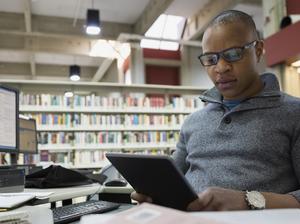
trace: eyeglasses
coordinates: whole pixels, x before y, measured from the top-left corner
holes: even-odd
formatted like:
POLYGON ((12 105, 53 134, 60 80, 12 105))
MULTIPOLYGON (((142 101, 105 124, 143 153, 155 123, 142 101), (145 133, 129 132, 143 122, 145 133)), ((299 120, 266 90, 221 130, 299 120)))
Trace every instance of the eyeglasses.
POLYGON ((209 66, 216 65, 221 57, 228 62, 233 62, 241 60, 243 56, 245 48, 246 49, 256 46, 257 40, 255 40, 241 47, 235 47, 223 50, 223 51, 218 52, 201 54, 198 58, 203 66, 209 66))

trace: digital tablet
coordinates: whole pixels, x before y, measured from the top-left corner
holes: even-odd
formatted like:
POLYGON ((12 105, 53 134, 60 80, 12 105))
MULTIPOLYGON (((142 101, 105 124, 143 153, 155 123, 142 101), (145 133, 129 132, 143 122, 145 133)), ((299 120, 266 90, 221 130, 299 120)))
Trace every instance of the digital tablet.
POLYGON ((130 184, 134 188, 136 192, 150 196, 155 204, 156 204, 181 210, 186 210, 188 204, 197 198, 197 195, 183 175, 175 165, 172 159, 168 156, 156 155, 134 154, 112 153, 106 153, 107 158, 130 184))

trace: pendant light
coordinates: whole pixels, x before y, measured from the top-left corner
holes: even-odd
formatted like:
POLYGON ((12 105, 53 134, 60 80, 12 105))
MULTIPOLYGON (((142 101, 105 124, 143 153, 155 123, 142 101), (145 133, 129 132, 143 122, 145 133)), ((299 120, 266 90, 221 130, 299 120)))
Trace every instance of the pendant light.
POLYGON ((87 9, 86 24, 86 33, 89 35, 97 35, 99 34, 101 30, 100 25, 100 19, 99 14, 100 14, 99 10, 94 9, 94 2, 92 0, 92 7, 93 9, 87 9))
POLYGON ((80 67, 77 65, 71 65, 69 69, 69 76, 70 80, 75 81, 79 81, 80 79, 80 67))

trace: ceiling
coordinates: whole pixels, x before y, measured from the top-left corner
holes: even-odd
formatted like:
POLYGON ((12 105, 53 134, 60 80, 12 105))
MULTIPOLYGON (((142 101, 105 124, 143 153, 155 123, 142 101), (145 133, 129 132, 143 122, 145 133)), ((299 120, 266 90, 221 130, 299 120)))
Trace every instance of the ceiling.
MULTIPOLYGON (((262 29, 262 14, 261 1, 257 0, 217 0, 211 1, 205 0, 85 0, 1 0, 0 11, 0 79, 47 79, 68 80, 68 66, 75 63, 82 67, 83 81, 101 81, 113 63, 108 59, 101 57, 92 57, 88 55, 92 44, 96 39, 121 40, 120 33, 137 34, 141 37, 161 13, 186 17, 192 26, 194 20, 207 22, 207 15, 215 15, 225 7, 239 9, 247 12, 252 15, 258 25, 258 29, 262 29), (99 9, 102 27, 102 35, 95 37, 90 37, 84 34, 84 25, 87 8, 99 9)), ((197 27, 192 35, 184 37, 187 41, 198 39, 204 27, 197 27)))
MULTIPOLYGON (((65 17, 73 19, 84 19, 86 15, 86 9, 90 8, 101 9, 101 19, 105 21, 115 22, 119 22, 132 24, 136 22, 136 21, 147 5, 150 0, 83 0, 30 0, 31 8, 31 13, 37 15, 51 16, 60 17, 65 17)), ((24 0, 1 0, 1 11, 8 12, 13 12, 24 13, 24 0)))

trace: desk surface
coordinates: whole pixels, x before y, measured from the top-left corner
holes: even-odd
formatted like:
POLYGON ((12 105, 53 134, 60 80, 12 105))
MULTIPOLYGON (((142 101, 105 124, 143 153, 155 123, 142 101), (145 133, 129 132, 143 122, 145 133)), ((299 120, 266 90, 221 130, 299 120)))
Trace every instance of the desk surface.
POLYGON ((74 187, 60 188, 49 188, 45 189, 33 188, 27 188, 23 191, 26 192, 55 192, 49 196, 49 200, 46 202, 52 202, 70 199, 99 193, 111 193, 130 194, 133 190, 131 186, 130 185, 123 187, 109 187, 94 183, 94 184, 78 186, 74 187))
POLYGON ((129 194, 133 192, 135 190, 130 186, 132 185, 127 184, 127 186, 123 187, 117 187, 103 186, 102 184, 101 188, 98 193, 110 193, 115 194, 113 193, 124 194, 129 194))
POLYGON ((61 188, 49 188, 45 189, 31 188, 27 188, 23 191, 26 192, 55 192, 49 196, 49 198, 48 202, 52 202, 70 199, 78 197, 80 197, 95 194, 101 189, 101 185, 94 183, 96 184, 85 185, 73 187, 61 188))

